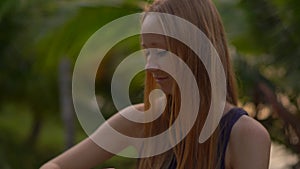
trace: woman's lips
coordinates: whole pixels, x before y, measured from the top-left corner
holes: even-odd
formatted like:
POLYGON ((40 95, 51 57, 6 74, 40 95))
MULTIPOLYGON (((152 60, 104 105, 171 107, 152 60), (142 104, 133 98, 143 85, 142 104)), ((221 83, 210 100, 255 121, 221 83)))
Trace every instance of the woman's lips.
POLYGON ((154 79, 157 80, 155 81, 159 83, 164 81, 168 79, 170 77, 167 76, 163 76, 165 77, 154 77, 154 79))

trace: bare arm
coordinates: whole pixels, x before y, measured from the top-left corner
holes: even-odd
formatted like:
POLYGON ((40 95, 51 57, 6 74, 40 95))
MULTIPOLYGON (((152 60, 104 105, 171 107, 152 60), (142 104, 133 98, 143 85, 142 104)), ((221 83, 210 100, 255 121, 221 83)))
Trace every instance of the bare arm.
MULTIPOLYGON (((53 159, 42 166, 41 169, 88 169, 96 166, 100 164, 111 157, 115 154, 108 152, 99 146, 89 137, 84 140, 70 149, 53 159)), ((132 136, 132 133, 136 133, 133 137, 137 137, 142 134, 142 130, 141 124, 135 123, 128 120, 122 116, 118 113, 110 118, 107 122, 115 129, 125 135, 132 136)), ((102 129, 103 125, 99 127, 99 128, 95 134, 99 135, 103 135, 105 129, 102 129)), ((143 111, 143 103, 135 106, 137 110, 143 111)), ((112 140, 112 144, 118 145, 118 140, 112 140)), ((130 111, 130 109, 126 108, 121 111, 130 111)))
POLYGON ((230 156, 230 162, 231 168, 236 169, 268 169, 269 163, 270 151, 270 147, 271 143, 269 135, 265 128, 259 123, 255 120, 247 116, 243 116, 236 124, 233 128, 230 138, 229 148, 230 156))

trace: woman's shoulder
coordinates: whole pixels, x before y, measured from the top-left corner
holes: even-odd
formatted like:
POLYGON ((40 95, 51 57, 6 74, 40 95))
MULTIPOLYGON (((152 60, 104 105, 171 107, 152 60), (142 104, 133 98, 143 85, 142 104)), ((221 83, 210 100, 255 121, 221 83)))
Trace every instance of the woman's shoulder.
POLYGON ((269 133, 268 132, 262 124, 261 124, 256 120, 249 116, 244 116, 246 115, 240 117, 240 118, 235 124, 232 129, 231 137, 234 142, 235 138, 236 140, 249 142, 251 140, 255 142, 260 141, 269 141, 270 139, 269 133))
POLYGON ((271 143, 269 134, 267 130, 257 121, 251 117, 245 115, 240 117, 233 127, 230 135, 229 148, 231 159, 231 163, 235 166, 239 166, 233 168, 240 168, 238 167, 245 168, 265 168, 261 166, 267 167, 269 160, 270 145, 271 143))

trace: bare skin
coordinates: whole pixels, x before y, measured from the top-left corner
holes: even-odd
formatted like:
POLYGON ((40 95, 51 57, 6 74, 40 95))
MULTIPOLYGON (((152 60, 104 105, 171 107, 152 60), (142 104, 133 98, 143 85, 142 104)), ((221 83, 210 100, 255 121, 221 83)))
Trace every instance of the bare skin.
MULTIPOLYGON (((250 117, 242 116, 233 127, 225 157, 225 163, 226 169, 268 169, 271 143, 269 135, 265 128, 259 123, 250 117)), ((108 152, 93 142, 91 138, 87 138, 67 151, 43 165, 40 169, 86 169, 94 167, 102 163, 114 155, 114 154, 108 152)), ((154 78, 161 88, 166 94, 171 94, 170 85, 173 79, 166 73, 159 70, 160 65, 163 61, 164 57, 162 56, 165 54, 163 50, 150 50, 146 55, 146 59, 147 63, 146 68, 149 67, 148 71, 152 74, 154 78)), ((121 115, 121 113, 127 113, 132 114, 131 109, 126 107, 107 121, 111 126, 123 134, 133 137, 143 137, 142 124, 133 122, 128 120, 121 115), (131 133, 137 133, 134 135, 131 133)), ((167 49, 166 43, 164 37, 160 36, 154 36, 149 34, 147 35, 142 35, 142 46, 147 49, 148 48, 167 49)), ((155 28, 156 29, 161 29, 160 25, 155 25, 157 21, 146 18, 143 24, 143 29, 155 28)), ((102 124, 97 131, 96 135, 102 136, 107 134, 102 124)), ((227 113, 231 109, 235 107, 227 103, 224 109, 223 115, 227 113)), ((134 107, 143 113, 143 104, 139 104, 134 107)), ((119 146, 118 140, 113 140, 112 143, 119 146)))
MULTIPOLYGON (((226 160, 225 158, 226 169, 267 169, 269 164, 270 140, 269 135, 265 128, 260 123, 249 117, 243 115, 233 127, 228 147, 226 153, 226 160)), ((93 142, 90 138, 87 138, 67 151, 43 165, 40 169, 86 169, 94 167, 102 163, 114 155, 106 151, 93 142)), ((134 123, 126 119, 118 113, 108 120, 108 123, 124 134, 130 135, 130 133, 137 133, 139 134, 134 136, 142 136, 141 124, 134 123)), ((226 104, 224 114, 234 107, 229 104, 226 104)), ((139 110, 143 110, 143 104, 135 105, 139 110)), ((121 111, 127 111, 126 108, 121 111)), ((118 144, 116 140, 114 144, 118 144)), ((100 135, 103 133, 96 133, 100 135)))
MULTIPOLYGON (((102 148, 97 145, 91 138, 87 138, 81 142, 62 154, 51 160, 41 167, 41 169, 86 169, 94 167, 102 163, 106 160, 115 155, 108 152, 102 148)), ((116 114, 107 121, 113 128, 126 135, 132 136, 131 132, 132 133, 137 133, 136 137, 142 134, 142 128, 141 124, 138 124, 128 120, 119 113, 116 114)), ((139 104, 134 106, 141 111, 143 110, 143 104, 139 104)), ((101 130, 101 125, 100 127, 99 133, 95 133, 102 136, 105 131, 101 130)), ((121 111, 126 111, 131 110, 126 108, 121 111)), ((118 145, 118 142, 114 140, 114 144, 118 145)))
POLYGON ((266 129, 262 125, 252 118, 247 116, 242 116, 233 127, 229 142, 228 149, 226 153, 225 161, 226 165, 226 169, 267 169, 269 165, 270 150, 271 142, 269 135, 266 129))

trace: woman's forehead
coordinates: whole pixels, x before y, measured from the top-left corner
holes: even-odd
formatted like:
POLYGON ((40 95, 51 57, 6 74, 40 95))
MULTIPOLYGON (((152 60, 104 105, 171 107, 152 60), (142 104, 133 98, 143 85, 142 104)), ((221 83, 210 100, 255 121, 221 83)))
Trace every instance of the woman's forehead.
POLYGON ((164 33, 163 29, 162 24, 159 20, 158 16, 154 15, 146 15, 146 16, 143 21, 141 27, 141 34, 148 33, 153 33, 164 34, 164 33))
POLYGON ((154 48, 158 47, 159 48, 163 48, 165 49, 167 45, 166 44, 166 39, 164 35, 152 34, 142 34, 141 37, 141 45, 146 48, 154 48))
POLYGON ((153 48, 157 47, 162 48, 166 48, 166 37, 165 39, 163 28, 157 16, 151 15, 147 15, 144 20, 142 24, 141 31, 141 45, 147 48, 153 48))

